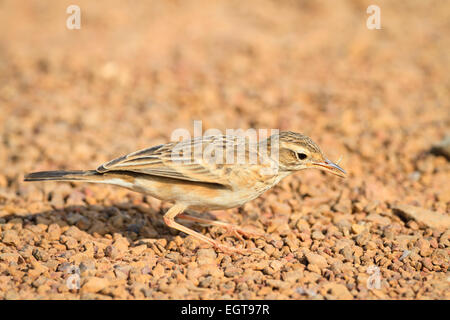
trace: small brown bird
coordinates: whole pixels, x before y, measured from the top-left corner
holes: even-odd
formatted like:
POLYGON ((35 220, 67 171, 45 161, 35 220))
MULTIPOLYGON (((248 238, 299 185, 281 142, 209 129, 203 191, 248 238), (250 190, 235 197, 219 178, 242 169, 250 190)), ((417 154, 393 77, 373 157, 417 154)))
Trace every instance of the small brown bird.
POLYGON ((169 226, 204 241, 225 252, 247 252, 247 250, 230 247, 177 223, 175 217, 226 228, 236 235, 256 236, 260 234, 247 231, 236 226, 223 222, 195 217, 183 214, 187 209, 200 210, 210 210, 227 209, 240 206, 254 199, 277 184, 280 180, 294 172, 309 168, 317 168, 345 178, 346 173, 341 167, 325 158, 319 147, 307 136, 292 132, 280 132, 260 142, 253 142, 241 136, 223 135, 208 136, 177 142, 173 142, 138 151, 115 159, 102 165, 95 170, 77 171, 48 171, 31 173, 25 177, 25 181, 41 181, 45 180, 74 181, 113 184, 152 196, 164 201, 172 202, 173 206, 164 214, 164 221, 169 226))

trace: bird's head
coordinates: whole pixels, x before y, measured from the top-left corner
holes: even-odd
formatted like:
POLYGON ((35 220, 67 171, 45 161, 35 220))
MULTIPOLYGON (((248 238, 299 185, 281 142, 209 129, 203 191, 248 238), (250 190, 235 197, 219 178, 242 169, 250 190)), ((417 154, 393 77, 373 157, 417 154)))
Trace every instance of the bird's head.
POLYGON ((346 172, 339 166, 326 158, 316 143, 306 136, 301 134, 287 131, 289 132, 281 132, 275 136, 271 136, 269 139, 277 138, 279 145, 279 161, 280 169, 286 171, 296 171, 311 168, 315 168, 329 172, 341 177, 346 177, 346 172))

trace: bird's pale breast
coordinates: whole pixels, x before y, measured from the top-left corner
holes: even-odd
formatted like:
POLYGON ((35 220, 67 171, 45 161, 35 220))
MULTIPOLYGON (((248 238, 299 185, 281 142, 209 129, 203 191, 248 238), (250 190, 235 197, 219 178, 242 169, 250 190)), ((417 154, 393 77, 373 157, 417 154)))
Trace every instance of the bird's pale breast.
POLYGON ((130 189, 150 195, 161 200, 186 204, 189 208, 196 209, 207 209, 212 210, 225 209, 242 206, 243 204, 256 198, 279 182, 285 175, 277 175, 272 177, 267 177, 267 179, 249 179, 249 177, 241 177, 242 181, 236 181, 231 188, 216 184, 206 183, 202 183, 155 177, 148 177, 144 178, 136 177, 132 187, 130 189))

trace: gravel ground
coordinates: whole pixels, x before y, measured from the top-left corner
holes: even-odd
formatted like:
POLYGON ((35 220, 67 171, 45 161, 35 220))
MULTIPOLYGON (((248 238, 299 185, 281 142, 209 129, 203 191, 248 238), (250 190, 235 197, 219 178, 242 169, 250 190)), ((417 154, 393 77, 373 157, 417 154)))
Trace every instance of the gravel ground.
MULTIPOLYGON (((122 2, 76 1, 81 9, 81 30, 68 30, 65 26, 67 1, 50 2, 1 0, 0 6, 0 299, 411 299, 450 299, 449 249, 450 245, 450 169, 447 137, 450 133, 449 100, 450 3, 443 1, 380 2, 382 30, 367 30, 366 25, 368 1, 234 1, 220 2, 188 1, 122 2), (313 138, 333 161, 343 156, 341 164, 350 174, 346 181, 314 170, 300 172, 242 208, 211 213, 220 219, 269 232, 270 238, 246 240, 248 246, 262 249, 250 256, 224 254, 164 226, 162 215, 169 205, 158 200, 112 186, 68 183, 23 183, 25 172, 61 169, 91 169, 114 157, 167 141, 175 128, 192 129, 192 120, 203 120, 203 128, 277 128, 301 132, 313 138)), ((223 231, 215 227, 192 225, 198 231, 217 239, 223 231)), ((225 237, 223 241, 239 245, 237 238, 225 237)))

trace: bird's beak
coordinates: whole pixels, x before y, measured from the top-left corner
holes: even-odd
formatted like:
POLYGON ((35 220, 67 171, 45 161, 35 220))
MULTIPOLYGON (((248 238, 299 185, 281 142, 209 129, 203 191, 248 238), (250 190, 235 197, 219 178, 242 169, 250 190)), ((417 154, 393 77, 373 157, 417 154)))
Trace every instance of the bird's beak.
POLYGON ((314 166, 318 166, 320 168, 319 169, 330 172, 340 177, 345 178, 347 173, 345 173, 347 172, 338 165, 327 159, 326 158, 324 162, 317 162, 313 163, 314 166))

